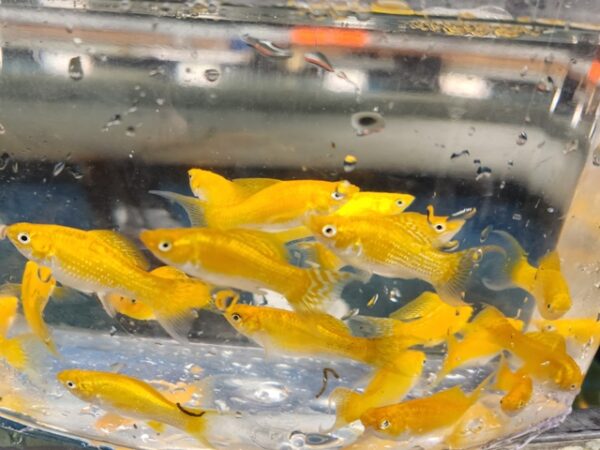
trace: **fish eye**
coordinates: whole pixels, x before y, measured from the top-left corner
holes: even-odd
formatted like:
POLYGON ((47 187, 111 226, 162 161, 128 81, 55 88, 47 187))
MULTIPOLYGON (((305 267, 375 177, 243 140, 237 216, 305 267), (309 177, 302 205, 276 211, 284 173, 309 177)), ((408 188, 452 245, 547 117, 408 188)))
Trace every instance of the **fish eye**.
POLYGON ((17 239, 20 243, 24 244, 28 244, 30 242, 30 238, 29 234, 25 232, 22 232, 17 235, 17 239))
POLYGON ((445 226, 442 224, 440 223, 435 225, 435 230, 439 232, 441 232, 445 231, 445 226))
POLYGON ((241 322, 242 318, 238 313, 234 313, 233 315, 232 313, 231 319, 235 322, 241 322))
POLYGON ((340 200, 344 198, 344 194, 341 193, 337 191, 334 191, 331 195, 331 197, 335 200, 340 200))
POLYGON ((404 201, 400 199, 397 199, 399 200, 395 200, 397 201, 395 202, 397 206, 401 207, 404 206, 404 201))
POLYGON ((571 384, 570 386, 570 390, 576 390, 577 387, 576 384, 571 384))
POLYGON ((166 252, 172 249, 172 244, 168 241, 161 241, 158 246, 158 249, 163 252, 166 252))
POLYGON ((69 389, 73 389, 77 386, 76 385, 73 381, 68 381, 67 380, 66 385, 69 389))
POLYGON ((322 232, 324 236, 329 237, 334 237, 337 232, 337 230, 335 226, 331 225, 327 225, 322 228, 322 232))
POLYGON ((379 429, 384 430, 390 427, 391 424, 389 420, 385 419, 382 421, 381 421, 379 429))

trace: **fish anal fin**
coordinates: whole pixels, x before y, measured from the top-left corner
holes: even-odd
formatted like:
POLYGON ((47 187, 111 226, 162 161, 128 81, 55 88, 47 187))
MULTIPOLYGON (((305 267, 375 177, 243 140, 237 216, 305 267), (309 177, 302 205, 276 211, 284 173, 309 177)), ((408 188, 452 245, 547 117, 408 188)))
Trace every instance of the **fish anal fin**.
POLYGON ((155 311, 155 315, 157 320, 160 324, 171 337, 182 344, 188 343, 189 334, 196 319, 196 316, 192 310, 186 310, 188 311, 169 312, 159 311, 155 311))
POLYGON ((197 227, 206 226, 205 211, 206 203, 199 199, 191 196, 187 196, 173 192, 156 190, 151 190, 150 193, 164 198, 177 204, 185 210, 192 227, 197 227))
POLYGON ((87 233, 101 240, 108 245, 117 249, 132 260, 136 266, 144 270, 148 270, 150 266, 149 262, 140 250, 129 239, 114 231, 110 230, 92 230, 87 233))

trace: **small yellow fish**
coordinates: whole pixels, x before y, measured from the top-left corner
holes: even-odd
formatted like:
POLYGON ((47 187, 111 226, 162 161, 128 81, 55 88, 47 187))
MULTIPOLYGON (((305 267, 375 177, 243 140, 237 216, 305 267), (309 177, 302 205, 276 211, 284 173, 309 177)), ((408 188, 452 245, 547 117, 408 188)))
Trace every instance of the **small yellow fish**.
POLYGON ((263 294, 268 290, 280 293, 297 309, 321 309, 324 304, 336 296, 350 278, 350 274, 326 271, 318 269, 303 269, 289 264, 286 249, 271 234, 255 230, 223 230, 207 228, 182 228, 180 229, 164 229, 143 231, 140 235, 140 239, 153 254, 165 263, 178 268, 193 276, 198 277, 215 285, 235 288, 255 293, 263 294))
POLYGON ((360 189, 346 181, 331 182, 312 180, 293 180, 274 183, 262 189, 238 203, 224 206, 211 204, 210 202, 169 192, 155 191, 150 192, 175 202, 185 209, 192 226, 205 226, 222 229, 243 228, 256 229, 266 231, 278 231, 287 230, 303 225, 308 215, 315 214, 329 214, 334 212, 347 202, 360 189))
MULTIPOLYGON (((156 320, 153 309, 145 304, 135 299, 112 293, 105 295, 104 300, 108 305, 109 309, 113 309, 114 311, 137 320, 143 321, 156 320)), ((155 269, 150 272, 152 274, 159 277, 169 279, 188 279, 188 276, 183 272, 175 268, 167 266, 163 266, 155 269)))
POLYGON ((557 333, 567 339, 572 339, 582 345, 586 344, 593 340, 597 341, 600 337, 600 322, 593 318, 569 318, 550 321, 548 320, 542 320, 536 321, 536 326, 542 331, 557 333))
POLYGON ((261 345, 268 355, 275 352, 328 356, 352 359, 377 367, 383 367, 410 376, 411 369, 403 366, 400 358, 414 342, 409 340, 394 339, 390 340, 385 337, 369 338, 353 336, 347 326, 341 321, 327 314, 316 312, 305 312, 299 313, 275 308, 242 304, 238 303, 238 296, 233 291, 226 290, 215 293, 215 305, 224 312, 225 318, 237 331, 261 345))
POLYGON ((281 181, 276 179, 266 178, 246 178, 230 180, 220 175, 210 171, 196 168, 192 168, 188 172, 190 183, 190 187, 195 197, 210 204, 224 206, 233 205, 241 202, 250 196, 267 187, 281 181))
POLYGON ((319 241, 325 245, 344 261, 362 271, 387 277, 411 279, 416 278, 426 281, 433 285, 442 300, 454 306, 464 306, 463 295, 471 273, 476 268, 484 253, 491 251, 498 251, 497 247, 479 247, 453 253, 446 253, 432 247, 431 243, 424 242, 410 227, 404 226, 396 220, 405 214, 392 217, 361 217, 313 216, 309 222, 309 227, 319 241))
POLYGON ((523 361, 522 371, 528 375, 539 379, 553 381, 559 388, 571 390, 579 388, 583 380, 583 376, 577 363, 567 354, 564 338, 555 333, 545 332, 531 332, 524 334, 514 327, 499 310, 488 305, 478 316, 480 326, 486 329, 493 341, 504 349, 509 351, 523 361))
POLYGON ((397 439, 407 435, 422 435, 440 429, 449 427, 456 423, 477 400, 488 382, 487 378, 471 394, 465 394, 458 385, 436 393, 430 396, 413 399, 392 405, 369 409, 362 415, 360 419, 365 428, 373 430, 378 434, 388 438, 397 439))
POLYGON ((369 192, 358 192, 351 197, 349 201, 339 208, 335 213, 335 215, 346 217, 351 216, 367 215, 371 214, 382 215, 396 215, 405 211, 414 201, 415 197, 409 194, 397 193, 369 192))
MULTIPOLYGON (((2 228, 0 235, 6 236, 21 254, 42 267, 49 269, 56 280, 62 284, 85 293, 96 293, 102 301, 107 294, 116 294, 135 299, 152 308, 159 323, 174 337, 185 342, 192 321, 196 319, 192 310, 210 306, 210 286, 198 280, 186 279, 168 279, 147 273, 148 264, 137 248, 116 232, 105 230, 86 231, 63 226, 25 223, 18 223, 2 228)), ((110 305, 103 301, 105 308, 109 313, 113 312, 110 305)))
POLYGON ((540 259, 538 268, 534 267, 528 262, 527 255, 515 238, 503 231, 493 231, 509 244, 509 257, 506 263, 506 270, 513 284, 525 290, 535 298, 539 313, 544 319, 553 320, 560 318, 572 307, 572 301, 568 285, 561 271, 559 254, 556 250, 548 253, 540 259))
POLYGON ((18 298, 12 295, 8 295, 0 294, 0 337, 6 337, 9 330, 12 325, 17 314, 18 308, 18 298))
POLYGON ((361 418, 363 413, 369 409, 400 401, 409 392, 421 375, 426 358, 424 352, 408 350, 398 357, 397 364, 404 368, 404 373, 400 374, 396 371, 385 368, 378 369, 362 394, 347 388, 341 387, 334 390, 329 398, 336 403, 336 429, 361 418))
POLYGON ((24 315, 28 324, 34 335, 38 337, 52 354, 59 355, 49 329, 43 319, 43 313, 56 285, 56 281, 52 276, 51 271, 47 268, 38 266, 38 264, 32 261, 28 261, 25 266, 22 279, 21 294, 24 315))
POLYGON ((429 346, 439 345, 451 336, 463 329, 472 315, 473 309, 469 306, 463 306, 453 307, 442 301, 437 294, 430 292, 424 292, 418 297, 390 315, 390 318, 378 318, 357 316, 350 319, 351 323, 364 324, 367 329, 371 327, 374 331, 374 335, 383 330, 386 335, 399 337, 408 336, 418 341, 420 345, 429 346))
POLYGON ((112 373, 88 370, 70 369, 58 373, 57 378, 73 395, 86 402, 90 403, 110 412, 141 420, 160 422, 184 431, 194 437, 204 445, 208 445, 206 439, 206 432, 212 421, 219 413, 213 410, 202 410, 194 408, 185 407, 179 403, 172 402, 146 382, 128 376, 112 373))
POLYGON ((496 378, 495 388, 507 392, 500 402, 501 409, 508 414, 513 414, 518 412, 524 408, 530 401, 533 391, 533 380, 522 369, 516 372, 512 372, 505 358, 503 358, 497 373, 496 378))

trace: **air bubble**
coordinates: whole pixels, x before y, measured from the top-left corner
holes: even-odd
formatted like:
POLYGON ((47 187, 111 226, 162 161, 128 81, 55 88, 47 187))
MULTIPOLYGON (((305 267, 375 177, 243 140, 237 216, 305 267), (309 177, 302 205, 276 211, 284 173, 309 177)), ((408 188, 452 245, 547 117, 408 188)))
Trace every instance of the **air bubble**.
POLYGON ((288 393, 284 386, 278 383, 266 382, 259 386, 253 394, 254 399, 259 401, 264 404, 269 404, 278 403, 284 401, 288 397, 288 393))
POLYGON ((402 295, 399 289, 395 287, 390 290, 389 296, 389 300, 393 303, 398 303, 402 297, 402 295))
POLYGON ((385 126, 385 122, 383 118, 380 113, 374 112, 359 112, 352 115, 351 120, 351 124, 355 131, 358 136, 364 136, 381 131, 385 126))
POLYGON ((6 130, 3 124, 0 123, 0 135, 1 135, 5 134, 6 130))
POLYGON ((518 136, 516 141, 517 145, 523 146, 521 145, 523 145, 527 142, 528 138, 526 131, 521 131, 521 132, 518 136))
POLYGON ((562 153, 567 154, 578 150, 579 146, 579 141, 578 139, 574 139, 566 143, 565 149, 562 153))
POLYGON ((555 211, 556 210, 552 207, 548 207, 547 210, 548 213, 554 213, 555 211))
POLYGON ((518 221, 522 220, 522 215, 519 213, 515 213, 512 215, 512 219, 516 221, 518 221))
POLYGON ((79 56, 70 59, 68 66, 68 72, 69 76, 72 80, 77 81, 83 79, 84 75, 81 59, 79 56))
POLYGON ((210 82, 214 82, 218 80, 220 76, 220 72, 218 70, 214 69, 209 69, 205 70, 204 75, 205 79, 210 82))
POLYGON ((74 37, 73 39, 73 43, 78 46, 82 44, 83 43, 82 39, 78 37, 74 37))
POLYGON ((157 105, 162 106, 164 105, 165 101, 165 99, 161 98, 157 98, 155 101, 157 105))
POLYGON ((343 166, 345 172, 348 173, 353 171, 356 167, 358 160, 354 155, 349 154, 345 156, 343 166))
POLYGON ((56 163, 53 168, 52 175, 55 177, 61 174, 65 168, 66 164, 64 161, 59 161, 61 162, 56 163))
POLYGON ((480 235, 480 242, 483 243, 488 239, 493 227, 492 225, 489 225, 483 229, 480 235))
POLYGON ((128 126, 126 130, 126 136, 131 137, 135 137, 136 133, 136 130, 134 126, 128 126))

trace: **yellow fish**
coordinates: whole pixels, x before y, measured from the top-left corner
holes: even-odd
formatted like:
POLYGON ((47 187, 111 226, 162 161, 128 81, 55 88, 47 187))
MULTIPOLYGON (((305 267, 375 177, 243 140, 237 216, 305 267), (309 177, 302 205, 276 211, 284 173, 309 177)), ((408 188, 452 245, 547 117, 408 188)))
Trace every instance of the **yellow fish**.
POLYGON ((497 373, 496 378, 495 388, 507 392, 500 401, 501 409, 508 414, 513 414, 518 412, 528 404, 531 398, 533 391, 533 380, 522 369, 516 372, 512 372, 505 358, 503 358, 497 373))
POLYGON ((245 178, 230 180, 216 173, 210 171, 197 168, 192 168, 188 172, 190 187, 195 197, 203 201, 211 204, 224 206, 237 204, 261 190, 269 186, 280 182, 281 180, 269 178, 245 178))
POLYGON ((24 315, 28 324, 34 335, 38 337, 52 354, 59 355, 50 332, 43 318, 43 313, 56 285, 56 281, 52 276, 51 272, 48 268, 38 266, 38 264, 32 261, 28 261, 25 266, 22 279, 21 294, 24 315))
POLYGON ((536 325, 541 331, 557 333, 567 339, 572 339, 582 345, 586 344, 593 340, 597 341, 600 337, 600 323, 598 320, 591 318, 575 318, 573 319, 562 319, 550 321, 548 320, 542 320, 536 321, 536 325))
POLYGON ((538 268, 534 267, 528 262, 527 255, 515 238, 503 231, 493 231, 508 243, 509 249, 509 257, 506 263, 506 270, 513 284, 525 290, 535 298, 539 313, 545 319, 554 320, 560 318, 571 308, 572 302, 568 285, 561 271, 559 254, 556 250, 548 253, 540 259, 538 268))
MULTIPOLYGON (((153 309, 140 301, 117 294, 106 294, 104 300, 107 304, 109 309, 114 310, 114 312, 142 321, 156 320, 153 309)), ((151 274, 162 278, 171 279, 188 279, 189 277, 183 272, 175 268, 167 266, 162 266, 150 271, 151 274)))
POLYGON ((35 356, 33 353, 34 348, 31 344, 33 339, 32 335, 26 334, 17 336, 10 338, 7 336, 17 314, 18 308, 18 298, 10 295, 0 294, 0 360, 3 360, 11 366, 20 371, 24 371, 31 368, 31 364, 35 356))
POLYGON ((401 374, 396 371, 385 368, 378 369, 362 394, 347 388, 341 387, 334 390, 329 398, 336 403, 336 423, 334 427, 338 428, 359 419, 368 409, 385 405, 400 401, 411 389, 418 380, 422 372, 426 357, 422 351, 407 350, 398 357, 397 364, 404 368, 401 374))
POLYGON ((416 340, 420 345, 429 346, 439 345, 451 336, 463 329, 472 315, 473 309, 469 306, 463 306, 453 307, 442 301, 437 294, 430 292, 424 292, 415 299, 390 315, 390 318, 378 318, 357 316, 350 319, 351 323, 364 324, 366 329, 372 328, 375 334, 383 331, 386 335, 399 337, 408 336, 416 340))
POLYGON ((413 342, 409 340, 394 339, 390 340, 384 337, 371 338, 355 337, 343 322, 327 314, 316 312, 305 312, 299 313, 270 307, 247 305, 238 303, 238 295, 231 291, 226 290, 216 293, 215 305, 224 312, 225 318, 237 331, 261 345, 268 355, 275 352, 328 356, 352 359, 372 366, 383 367, 404 374, 411 371, 402 365, 400 357, 413 342))
POLYGON ((14 321, 16 317, 18 309, 18 298, 14 296, 10 295, 0 294, 0 337, 6 337, 8 332, 14 321))
POLYGON ((346 181, 334 182, 311 180, 292 180, 272 184, 262 189, 238 203, 224 206, 211 204, 210 202, 169 192, 159 191, 150 191, 175 202, 185 209, 192 226, 205 226, 222 229, 243 228, 257 229, 265 231, 278 231, 287 230, 303 225, 308 215, 315 214, 329 214, 337 210, 359 191, 357 187, 346 181))
POLYGON ((86 402, 90 403, 110 412, 141 420, 163 423, 184 431, 194 437, 204 445, 208 445, 205 436, 213 418, 219 414, 217 411, 185 407, 179 403, 172 402, 146 382, 128 376, 112 373, 88 370, 70 369, 58 373, 57 378, 73 395, 86 402))
POLYGON ((320 309, 326 301, 339 294, 344 282, 349 280, 351 274, 325 271, 318 269, 303 269, 292 265, 288 262, 286 249, 268 233, 252 230, 224 230, 205 228, 183 228, 179 229, 164 229, 143 231, 140 235, 141 240, 154 255, 165 263, 178 268, 193 276, 198 277, 215 285, 226 287, 232 287, 250 292, 264 294, 267 289, 283 295, 295 309, 320 309))
POLYGON ((567 354, 564 338, 557 334, 545 332, 531 332, 524 334, 514 327, 499 310, 488 305, 478 316, 480 325, 488 331, 490 336, 495 343, 516 356, 523 361, 522 372, 539 379, 553 381, 559 388, 573 390, 580 387, 583 377, 580 369, 576 362, 567 354))
POLYGON ((339 257, 349 264, 364 272, 377 274, 386 277, 411 279, 416 278, 429 282, 436 289, 442 300, 454 306, 464 306, 463 295, 471 273, 476 268, 484 253, 491 251, 497 251, 497 247, 479 247, 453 253, 447 253, 433 248, 431 244, 424 242, 411 229, 397 222, 396 218, 401 218, 404 214, 392 217, 359 217, 313 216, 310 220, 309 227, 316 237, 339 257))
POLYGON ((192 309, 208 307, 211 300, 210 295, 211 287, 199 280, 185 279, 168 279, 147 273, 148 264, 137 248, 116 232, 105 230, 86 231, 63 226, 25 223, 17 223, 3 228, 0 234, 7 237, 20 253, 30 260, 51 271, 53 277, 62 284, 85 293, 97 293, 109 313, 113 311, 104 299, 107 294, 116 294, 135 299, 152 308, 159 323, 174 337, 185 342, 191 322, 195 319, 192 309))
POLYGON ((335 215, 346 217, 350 216, 367 215, 371 214, 382 215, 396 215, 404 212, 414 201, 415 197, 409 194, 399 193, 369 192, 358 192, 352 196, 349 200, 335 212, 335 215))
POLYGON ((359 418, 366 429, 370 429, 383 437, 397 439, 407 435, 423 435, 436 430, 449 427, 456 423, 477 400, 488 382, 487 378, 471 394, 465 394, 459 385, 436 393, 430 396, 413 399, 396 404, 369 409, 359 418))

